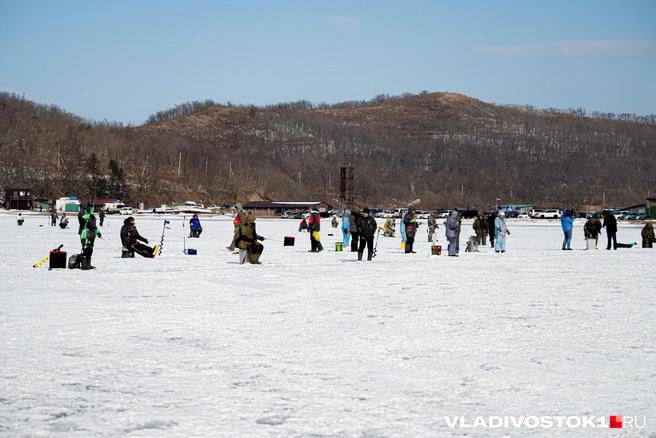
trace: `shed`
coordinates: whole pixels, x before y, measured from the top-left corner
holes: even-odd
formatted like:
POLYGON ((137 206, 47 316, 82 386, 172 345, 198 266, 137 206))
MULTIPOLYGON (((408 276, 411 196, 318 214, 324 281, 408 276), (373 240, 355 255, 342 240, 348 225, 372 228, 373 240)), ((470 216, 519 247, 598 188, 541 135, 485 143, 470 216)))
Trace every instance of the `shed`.
POLYGON ((305 202, 301 201, 291 202, 282 201, 278 202, 258 201, 253 201, 243 205, 244 210, 252 211, 257 216, 274 216, 276 211, 283 209, 289 211, 304 211, 310 208, 316 209, 320 211, 325 211, 333 207, 325 202, 315 201, 307 201, 305 202))
POLYGON ((8 210, 12 209, 21 210, 32 210, 33 197, 30 188, 7 188, 5 192, 5 208, 8 210))

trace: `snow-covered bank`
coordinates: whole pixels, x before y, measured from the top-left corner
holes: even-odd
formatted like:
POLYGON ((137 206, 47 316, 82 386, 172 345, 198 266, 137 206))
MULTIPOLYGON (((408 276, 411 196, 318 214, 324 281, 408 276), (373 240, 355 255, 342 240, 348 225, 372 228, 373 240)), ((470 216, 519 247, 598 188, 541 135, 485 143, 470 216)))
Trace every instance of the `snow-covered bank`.
MULTIPOLYGON (((402 254, 399 238, 380 238, 374 262, 356 262, 354 253, 327 251, 310 255, 308 233, 297 233, 298 220, 258 220, 258 233, 267 237, 261 266, 237 265, 237 257, 224 249, 231 241, 232 223, 224 218, 201 219, 205 230, 201 239, 187 239, 186 246, 199 250, 197 257, 183 254, 186 218, 173 217, 165 236, 162 256, 154 259, 120 259, 120 218, 112 216, 101 230, 108 243, 96 241, 94 271, 33 269, 32 265, 62 243, 69 254, 79 251, 75 220, 67 230, 46 226, 46 216, 27 216, 25 226, 17 227, 11 214, 0 215, 0 264, 3 274, 0 349, 0 434, 11 436, 265 436, 413 437, 418 436, 600 436, 596 429, 519 429, 449 428, 444 416, 646 415, 648 424, 635 435, 648 436, 656 432, 656 295, 655 250, 636 248, 605 252, 605 236, 601 236, 599 251, 584 251, 582 220, 575 223, 574 251, 561 251, 562 235, 559 224, 551 221, 509 221, 508 253, 496 254, 488 247, 475 254, 462 252, 459 258, 431 256, 424 226, 420 228, 416 255, 402 254), (282 247, 284 235, 296 236, 295 247, 282 247)), ((137 217, 137 227, 152 243, 159 243, 164 217, 137 217)), ((620 223, 618 242, 640 241, 640 226, 620 223)), ((321 235, 325 249, 333 249, 339 235, 325 220, 321 235)), ((463 223, 463 236, 470 235, 471 221, 463 223)), ((443 226, 437 231, 443 244, 443 226)))

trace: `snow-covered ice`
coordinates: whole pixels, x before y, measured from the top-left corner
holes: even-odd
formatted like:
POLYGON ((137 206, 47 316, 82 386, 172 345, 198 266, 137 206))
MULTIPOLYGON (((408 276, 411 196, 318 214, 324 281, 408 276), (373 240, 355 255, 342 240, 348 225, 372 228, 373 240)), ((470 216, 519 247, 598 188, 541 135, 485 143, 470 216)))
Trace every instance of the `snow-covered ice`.
MULTIPOLYGON (((237 264, 238 257, 225 250, 233 235, 231 217, 201 218, 205 231, 200 239, 187 239, 186 245, 199 251, 195 257, 182 253, 189 217, 171 217, 161 257, 121 259, 119 232, 123 217, 111 216, 101 230, 108 243, 96 241, 93 271, 36 269, 31 266, 62 243, 69 255, 80 251, 75 218, 67 230, 49 226, 47 216, 27 214, 25 225, 17 227, 13 212, 0 213, 0 266, 2 270, 2 299, 0 307, 0 436, 98 437, 103 436, 158 437, 337 437, 546 436, 656 436, 656 249, 631 248, 605 251, 606 237, 601 235, 598 251, 585 251, 581 220, 575 221, 574 251, 560 251, 563 235, 558 221, 509 220, 508 253, 496 254, 487 246, 478 253, 464 253, 465 240, 471 233, 471 221, 463 222, 460 257, 431 256, 424 226, 420 227, 415 255, 402 254, 399 238, 379 238, 377 255, 373 262, 357 262, 354 252, 334 252, 334 242, 342 238, 324 219, 321 235, 326 252, 311 254, 308 234, 297 232, 298 220, 258 219, 258 233, 267 237, 261 266, 237 264), (478 416, 528 416, 646 416, 644 429, 540 428, 450 428, 444 417, 464 416, 471 423, 478 416), (295 247, 283 247, 284 235, 296 236, 295 247)), ((139 231, 153 243, 159 243, 164 218, 135 216, 139 231)), ((640 242, 640 225, 619 223, 618 242, 640 242)), ((445 246, 442 225, 439 242, 445 246)))

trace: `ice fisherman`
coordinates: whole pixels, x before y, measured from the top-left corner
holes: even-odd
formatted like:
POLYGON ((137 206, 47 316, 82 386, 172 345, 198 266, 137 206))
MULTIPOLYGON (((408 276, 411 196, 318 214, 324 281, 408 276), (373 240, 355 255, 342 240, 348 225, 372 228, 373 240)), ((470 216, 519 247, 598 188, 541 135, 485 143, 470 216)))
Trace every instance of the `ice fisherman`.
MULTIPOLYGON (((435 212, 431 212, 428 218, 428 242, 431 242, 435 241, 433 240, 435 232, 439 227, 437 223, 437 219, 436 214, 435 212)), ((437 241, 437 239, 434 240, 437 241)))
POLYGON ((264 247, 259 241, 266 240, 263 236, 258 235, 256 231, 255 216, 251 211, 246 216, 245 221, 241 223, 237 229, 236 245, 239 249, 239 256, 240 264, 245 264, 247 257, 251 264, 261 264, 259 259, 263 251, 264 247))
POLYGON ((95 267, 91 265, 91 261, 96 237, 102 238, 101 232, 99 230, 96 225, 96 216, 92 213, 87 213, 82 216, 83 221, 82 230, 80 234, 80 238, 82 246, 82 253, 80 259, 80 266, 82 270, 86 270, 95 269, 95 267))
POLYGON ((506 236, 510 234, 506 224, 505 217, 505 211, 501 210, 496 218, 494 223, 495 225, 494 229, 495 241, 495 252, 505 253, 506 249, 506 236))
POLYGON ((350 231, 350 210, 346 208, 342 217, 342 224, 343 242, 343 246, 346 247, 349 245, 350 240, 351 236, 350 231))
POLYGON ((124 224, 120 231, 120 235, 123 246, 131 252, 133 257, 134 252, 136 252, 140 255, 146 258, 154 258, 157 254, 159 250, 159 245, 157 245, 153 248, 147 246, 148 241, 149 240, 140 235, 136 227, 135 219, 131 216, 124 220, 124 224), (138 242, 140 241, 146 243, 144 244, 138 242))
POLYGON ((590 219, 588 219, 584 225, 584 237, 587 239, 591 238, 595 239, 595 249, 597 249, 598 239, 602 228, 602 224, 598 217, 598 213, 594 213, 590 219))
POLYGON ((407 213, 404 215, 403 222, 403 226, 405 229, 406 240, 405 247, 405 253, 417 253, 413 250, 413 246, 418 226, 418 223, 416 219, 416 209, 414 206, 410 206, 407 213))
POLYGON ((17 216, 16 217, 17 224, 18 226, 22 226, 24 222, 24 218, 22 217, 22 213, 19 212, 17 216))
POLYGON ((562 228, 564 233, 564 238, 562 246, 562 250, 571 250, 571 245, 573 229, 574 219, 575 221, 575 215, 574 211, 570 211, 568 208, 564 208, 563 212, 560 219, 562 228))
POLYGON ((653 243, 656 242, 656 236, 654 230, 653 224, 651 222, 647 222, 641 231, 642 243, 642 248, 653 248, 653 243))
POLYGON ((50 216, 51 218, 51 226, 56 226, 59 218, 55 209, 54 208, 51 212, 50 216))
POLYGON ((316 210, 309 209, 308 230, 310 234, 311 248, 310 252, 320 252, 324 249, 320 241, 320 213, 316 210))
POLYGON ((60 220, 59 225, 61 229, 63 229, 67 228, 69 219, 68 218, 66 215, 65 211, 61 216, 60 220))
POLYGON ((454 209, 449 214, 446 220, 445 225, 445 236, 448 242, 448 256, 458 256, 456 247, 460 229, 460 223, 457 218, 458 214, 458 210, 454 209))
POLYGON ((606 250, 611 250, 611 242, 613 245, 613 249, 617 250, 618 245, 616 236, 617 230, 617 223, 616 219, 612 213, 606 210, 602 212, 604 219, 602 227, 606 229, 607 237, 608 241, 606 250))
POLYGON ((242 203, 238 203, 234 206, 237 208, 237 212, 235 213, 235 217, 233 221, 234 228, 233 239, 231 243, 227 248, 228 250, 233 251, 235 250, 236 241, 239 226, 246 221, 246 214, 243 209, 242 203))
POLYGON ((377 229, 377 222, 370 214, 370 208, 364 207, 362 216, 359 219, 358 227, 360 230, 360 241, 358 251, 358 260, 362 261, 364 249, 367 248, 367 260, 371 261, 373 257, 374 241, 374 236, 377 229))
POLYGON ((394 218, 390 217, 388 217, 385 222, 384 227, 386 233, 389 233, 389 237, 395 237, 395 222, 394 218))
POLYGON ((190 220, 189 223, 190 227, 190 231, 189 238, 194 237, 198 238, 202 232, 203 230, 199 219, 197 214, 194 214, 190 220))

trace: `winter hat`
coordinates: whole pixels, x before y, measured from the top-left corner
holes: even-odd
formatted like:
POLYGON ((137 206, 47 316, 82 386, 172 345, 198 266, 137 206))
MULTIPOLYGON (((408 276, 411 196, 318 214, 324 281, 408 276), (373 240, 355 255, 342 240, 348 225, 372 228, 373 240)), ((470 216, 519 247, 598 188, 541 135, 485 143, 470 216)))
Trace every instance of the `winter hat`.
POLYGON ((504 211, 500 211, 499 214, 499 216, 505 216, 505 212, 504 211))
POLYGON ((410 206, 408 210, 411 213, 416 211, 416 207, 412 206, 410 206))
POLYGON ((367 213, 367 215, 370 211, 368 207, 366 207, 363 209, 363 213, 367 213))

